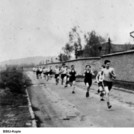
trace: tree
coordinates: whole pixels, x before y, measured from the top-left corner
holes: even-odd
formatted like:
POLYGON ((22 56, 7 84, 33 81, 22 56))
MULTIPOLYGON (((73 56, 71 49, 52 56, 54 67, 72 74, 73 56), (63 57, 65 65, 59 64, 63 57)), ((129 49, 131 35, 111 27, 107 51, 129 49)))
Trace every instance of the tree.
POLYGON ((74 49, 73 46, 72 46, 68 43, 66 43, 65 47, 62 48, 63 52, 64 53, 60 53, 58 56, 59 61, 63 62, 69 60, 71 57, 71 53, 72 53, 74 49))
POLYGON ((73 48, 74 46, 74 51, 75 57, 77 60, 78 54, 78 52, 82 50, 81 40, 80 35, 78 31, 79 26, 74 26, 76 27, 73 27, 69 33, 69 43, 72 44, 73 48))
POLYGON ((58 56, 58 58, 60 62, 64 62, 70 59, 71 58, 66 55, 67 54, 60 53, 58 56))
POLYGON ((93 32, 89 32, 84 35, 85 40, 86 44, 84 49, 83 52, 83 56, 86 57, 95 57, 100 56, 101 44, 105 42, 105 39, 102 37, 98 35, 97 35, 95 31, 91 31, 93 32))
POLYGON ((73 46, 72 46, 68 43, 66 43, 65 47, 62 48, 64 52, 64 54, 68 56, 68 58, 71 58, 71 53, 72 53, 74 49, 73 46))

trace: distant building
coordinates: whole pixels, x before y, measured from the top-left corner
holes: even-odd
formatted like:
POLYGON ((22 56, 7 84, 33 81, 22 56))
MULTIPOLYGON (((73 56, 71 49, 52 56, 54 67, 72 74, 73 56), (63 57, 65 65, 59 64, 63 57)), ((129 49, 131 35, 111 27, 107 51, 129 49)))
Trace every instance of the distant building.
POLYGON ((100 55, 103 55, 111 53, 121 52, 129 50, 134 49, 134 45, 132 44, 114 44, 110 43, 110 45, 108 42, 103 44, 99 47, 100 51, 100 55))
MULTIPOLYGON (((104 43, 99 46, 98 47, 98 48, 100 52, 99 56, 100 54, 100 56, 108 54, 113 53, 121 52, 134 49, 134 44, 115 44, 107 42, 105 43, 104 43)), ((83 57, 83 50, 79 51, 78 52, 78 58, 79 58, 83 57)))

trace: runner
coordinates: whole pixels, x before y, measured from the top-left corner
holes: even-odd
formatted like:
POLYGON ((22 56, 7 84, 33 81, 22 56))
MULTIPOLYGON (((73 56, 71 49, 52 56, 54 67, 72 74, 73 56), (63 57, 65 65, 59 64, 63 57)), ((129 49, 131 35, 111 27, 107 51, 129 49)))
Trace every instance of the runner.
POLYGON ((73 87, 72 94, 76 93, 75 92, 75 83, 76 77, 76 73, 74 65, 71 65, 70 78, 70 85, 73 87))
POLYGON ((43 67, 42 74, 43 72, 43 76, 46 80, 46 70, 47 72, 46 67, 43 67))
POLYGON ((54 74, 55 72, 55 77, 56 85, 58 85, 59 81, 60 70, 59 69, 58 65, 55 66, 54 74))
POLYGON ((53 73, 53 71, 51 66, 50 65, 49 72, 49 77, 51 80, 53 73))
POLYGON ((36 78, 39 79, 39 75, 40 71, 39 73, 39 67, 37 67, 36 74, 36 78))
POLYGON ((36 67, 32 67, 34 68, 32 69, 34 73, 36 72, 37 68, 36 67))
POLYGON ((62 86, 65 82, 65 80, 67 69, 65 65, 65 63, 63 63, 61 69, 61 84, 62 86))
POLYGON ((109 110, 112 106, 110 103, 109 95, 113 85, 113 81, 116 77, 115 73, 114 68, 110 67, 110 63, 112 63, 108 60, 106 60, 104 61, 105 67, 104 71, 103 69, 104 75, 104 87, 106 94, 106 96, 107 106, 109 110))
POLYGON ((101 99, 99 100, 104 101, 104 94, 105 96, 104 85, 103 81, 104 79, 104 72, 103 71, 105 67, 103 64, 101 67, 101 69, 98 73, 96 77, 96 80, 98 84, 98 95, 100 92, 100 94, 101 99))
POLYGON ((92 84, 92 77, 94 74, 91 69, 91 66, 90 65, 86 65, 84 73, 85 78, 84 79, 85 84, 87 88, 86 97, 89 97, 89 91, 92 84))
POLYGON ((38 75, 40 79, 42 78, 42 74, 43 70, 42 67, 39 67, 39 74, 38 75))
POLYGON ((64 79, 65 81, 65 87, 67 87, 70 81, 70 70, 69 66, 66 66, 66 75, 64 79))
POLYGON ((47 66, 45 70, 46 79, 48 82, 49 78, 49 68, 47 66))
POLYGON ((36 74, 37 79, 41 78, 42 70, 42 68, 41 67, 37 67, 36 74))

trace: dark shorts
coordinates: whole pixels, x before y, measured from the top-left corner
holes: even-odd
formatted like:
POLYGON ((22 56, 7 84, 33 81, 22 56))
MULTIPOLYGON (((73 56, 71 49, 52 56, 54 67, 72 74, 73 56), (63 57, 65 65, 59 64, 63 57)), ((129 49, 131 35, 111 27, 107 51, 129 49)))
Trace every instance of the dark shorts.
POLYGON ((110 92, 111 88, 112 90, 113 82, 106 81, 102 82, 104 83, 104 87, 106 87, 107 86, 110 92))
POLYGON ((61 74, 61 79, 65 79, 63 78, 66 77, 66 74, 61 74))
POLYGON ((90 81, 85 79, 84 82, 86 86, 86 83, 90 84, 88 85, 91 86, 92 85, 92 81, 90 79, 90 81))
POLYGON ((49 71, 49 74, 52 75, 54 73, 51 71, 49 71))
POLYGON ((45 72, 45 75, 48 75, 49 73, 50 72, 45 72))
POLYGON ((55 74, 55 75, 56 80, 59 76, 59 74, 55 74))
POLYGON ((103 82, 99 82, 98 85, 98 87, 103 87, 103 82))
POLYGON ((37 71, 36 74, 38 75, 42 73, 41 71, 37 71))
POLYGON ((70 82, 72 82, 76 80, 76 77, 70 77, 70 82))
POLYGON ((70 82, 70 76, 68 75, 66 75, 67 80, 66 81, 70 82))

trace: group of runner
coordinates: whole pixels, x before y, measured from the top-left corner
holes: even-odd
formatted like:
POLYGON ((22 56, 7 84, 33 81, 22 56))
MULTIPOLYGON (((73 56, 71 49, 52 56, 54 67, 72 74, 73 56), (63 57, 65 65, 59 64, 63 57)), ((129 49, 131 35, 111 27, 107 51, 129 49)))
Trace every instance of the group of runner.
POLYGON ((44 67, 38 66, 40 67, 35 67, 33 68, 33 72, 37 73, 36 74, 36 78, 39 79, 40 79, 44 78, 48 81, 51 77, 52 79, 53 71, 52 69, 50 65, 50 68, 46 67, 44 67))
MULTIPOLYGON (((54 70, 50 67, 49 69, 44 67, 42 70, 42 72, 46 78, 46 80, 49 80, 49 76, 50 78, 53 74, 55 77, 55 81, 56 85, 58 85, 60 80, 61 80, 61 85, 65 86, 63 87, 68 87, 68 86, 72 87, 72 94, 75 94, 76 91, 75 90, 76 84, 75 86, 76 81, 77 71, 76 73, 75 67, 74 65, 68 66, 64 63, 63 62, 62 66, 61 66, 56 65, 54 70)), ((116 77, 114 69, 110 66, 111 62, 109 60, 105 60, 103 65, 101 66, 100 70, 96 76, 96 81, 98 84, 98 89, 97 94, 101 95, 100 96, 100 100, 103 101, 104 101, 104 97, 106 98, 107 106, 110 109, 112 106, 110 102, 109 95, 110 92, 112 88, 113 82, 113 81, 116 77)), ((92 85, 93 81, 93 76, 95 76, 94 72, 92 71, 92 67, 90 65, 86 65, 85 68, 83 75, 84 77, 84 82, 86 86, 86 97, 88 98, 90 95, 90 89, 92 85)), ((36 75, 38 71, 39 70, 36 70, 36 75)), ((38 75, 37 78, 39 78, 38 75)))
MULTIPOLYGON (((110 109, 112 106, 110 102, 110 100, 109 95, 113 85, 113 81, 116 77, 115 73, 114 68, 112 68, 110 64, 112 63, 108 60, 105 60, 104 63, 105 64, 101 66, 101 68, 96 77, 96 81, 98 84, 98 94, 100 94, 100 100, 103 101, 104 101, 104 96, 106 99, 108 109, 110 109)), ((94 74, 92 70, 90 65, 87 65, 84 73, 85 78, 84 79, 85 84, 87 87, 86 97, 89 97, 89 92, 90 88, 92 85, 92 78, 94 74)))
POLYGON ((66 63, 62 64, 62 65, 60 68, 57 64, 54 70, 55 76, 56 86, 58 84, 60 79, 61 79, 61 85, 64 85, 64 87, 72 86, 73 88, 72 92, 74 95, 75 91, 75 87, 76 73, 75 66, 74 65, 70 65, 72 66, 70 67, 66 65, 64 64, 66 63))

